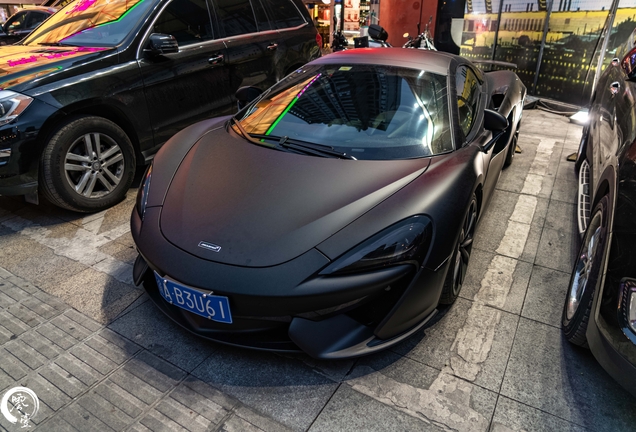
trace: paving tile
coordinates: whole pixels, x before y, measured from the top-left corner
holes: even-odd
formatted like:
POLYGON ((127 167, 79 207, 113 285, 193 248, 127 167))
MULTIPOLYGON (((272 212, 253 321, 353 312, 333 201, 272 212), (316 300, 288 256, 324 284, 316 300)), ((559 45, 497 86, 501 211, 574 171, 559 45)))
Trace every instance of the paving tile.
POLYGON ((493 426, 493 432, 500 426, 514 430, 523 430, 529 432, 551 432, 555 431, 564 432, 583 432, 587 429, 526 405, 525 405, 500 395, 492 422, 493 426))
POLYGON ((72 404, 62 411, 59 416, 68 423, 80 431, 101 431, 99 432, 113 431, 113 429, 99 419, 94 413, 89 411, 80 405, 78 404, 72 404))
POLYGON ((239 403, 235 399, 231 398, 210 386, 190 376, 182 383, 170 393, 170 398, 187 407, 194 412, 206 418, 212 423, 218 423, 230 413, 239 403))
POLYGON ((72 356, 81 361, 89 365, 99 373, 102 375, 106 375, 113 371, 118 365, 118 364, 98 351, 85 344, 78 344, 69 351, 72 356))
POLYGON ((10 340, 12 335, 16 336, 19 336, 31 328, 26 324, 20 320, 16 319, 13 315, 5 311, 0 310, 0 327, 4 328, 10 335, 10 340))
POLYGON ((48 248, 35 256, 28 257, 8 267, 15 274, 28 280, 40 288, 46 290, 52 287, 55 287, 74 275, 86 269, 87 266, 69 258, 57 254, 51 249, 48 248))
POLYGON ((346 384, 341 384, 336 392, 308 430, 312 432, 343 430, 350 431, 375 431, 382 432, 405 431, 442 431, 443 429, 397 410, 370 397, 357 392, 346 384))
POLYGON ((189 431, 205 432, 216 423, 209 419, 190 409, 190 407, 179 402, 171 398, 166 398, 156 405, 155 410, 179 425, 181 427, 189 431))
POLYGON ((141 347, 108 329, 104 329, 98 334, 93 336, 86 340, 85 344, 117 364, 122 364, 141 349, 141 347))
POLYGON ((16 381, 21 379, 26 376, 29 371, 30 371, 27 365, 20 361, 4 348, 0 348, 0 359, 3 359, 0 363, 0 367, 5 373, 16 381))
POLYGON ((98 248, 102 252, 118 260, 132 265, 136 259, 138 253, 135 247, 131 245, 130 246, 123 244, 116 240, 114 240, 98 248))
POLYGON ((39 325, 46 320, 37 314, 27 307, 19 303, 7 307, 9 308, 5 309, 13 316, 13 318, 25 324, 30 327, 35 327, 39 325))
MULTIPOLYGON (((40 406, 42 407, 42 402, 53 411, 56 411, 71 401, 71 398, 68 396, 61 390, 38 374, 32 374, 20 380, 21 385, 30 389, 35 392, 41 402, 40 406)), ((38 413, 38 421, 43 421, 45 416, 38 413)))
POLYGON ((124 429, 135 421, 117 406, 121 403, 115 405, 113 404, 96 393, 91 391, 78 399, 76 403, 82 407, 82 408, 96 417, 107 426, 117 431, 125 430, 124 429))
POLYGON ((163 360, 147 351, 142 351, 139 355, 132 359, 124 365, 123 370, 131 373, 152 386, 162 393, 167 391, 178 384, 186 375, 185 371, 163 360))
POLYGON ((3 295, 7 297, 7 300, 5 300, 6 308, 10 304, 24 300, 30 296, 31 294, 8 281, 3 279, 1 282, 0 289, 3 295))
POLYGON ((123 388, 117 385, 112 380, 108 379, 95 387, 93 391, 111 404, 117 407, 130 417, 135 418, 139 417, 148 406, 147 404, 123 388))
POLYGON ((572 232, 568 233, 547 228, 544 228, 541 237, 534 262, 538 265, 567 273, 571 272, 575 262, 575 258, 578 251, 578 236, 572 232))
POLYGON ((42 431, 47 429, 52 431, 67 432, 75 432, 79 430, 75 428, 59 416, 54 416, 51 420, 47 422, 41 426, 42 431))
POLYGON ((259 432, 264 430, 252 424, 240 417, 236 415, 232 415, 229 419, 225 421, 223 425, 217 430, 220 432, 259 432))
POLYGON ((486 419, 490 419, 494 411, 498 394, 468 382, 455 378, 446 379, 443 373, 438 370, 389 351, 362 358, 357 362, 355 371, 366 366, 402 384, 426 390, 431 389, 436 393, 478 412, 486 419), (452 384, 448 385, 451 380, 452 384))
POLYGON ((60 315, 51 320, 51 324, 68 334, 76 340, 80 341, 85 339, 93 333, 93 332, 85 328, 68 317, 64 315, 60 315))
POLYGON ((542 411, 596 431, 616 431, 631 430, 636 422, 636 412, 631 408, 633 398, 603 370, 588 350, 575 347, 567 342, 558 328, 521 318, 501 390, 502 395, 542 411))
POLYGON ((67 317, 81 325, 87 329, 92 332, 99 330, 102 326, 98 323, 73 309, 69 309, 63 314, 67 317))
POLYGON ((38 370, 38 374, 69 396, 73 399, 88 388, 85 384, 80 381, 71 374, 56 364, 52 363, 38 370))
POLYGON ((562 311, 570 276, 569 274, 542 267, 534 266, 529 284, 527 294, 523 307, 522 316, 531 319, 560 328, 562 311))
POLYGON ((255 411, 244 405, 241 405, 235 409, 234 416, 224 423, 220 430, 232 431, 235 430, 239 431, 244 430, 252 431, 252 429, 244 423, 246 422, 255 427, 257 431, 272 432, 286 432, 291 431, 291 429, 255 411), (244 421, 237 420, 233 421, 237 417, 244 421))
POLYGON ((14 340, 3 345, 3 348, 30 368, 34 370, 41 366, 47 362, 47 358, 42 355, 34 349, 27 345, 14 340))
POLYGON ((66 350, 70 348, 79 342, 79 341, 72 336, 57 327, 48 321, 36 329, 36 332, 45 337, 58 346, 64 350, 66 350))
POLYGON ((171 432, 177 430, 184 430, 180 425, 156 410, 152 410, 152 411, 143 417, 140 421, 141 424, 145 426, 149 429, 156 432, 171 432))
POLYGON ((35 331, 31 331, 25 334, 20 338, 20 342, 23 343, 37 351, 40 354, 50 360, 60 355, 63 351, 60 347, 54 344, 48 339, 35 331))
POLYGON ((147 405, 153 404, 155 402, 163 395, 163 393, 133 374, 123 369, 119 369, 109 377, 109 380, 126 391, 136 398, 140 400, 147 405))
POLYGON ((235 397, 247 405, 294 429, 306 429, 324 406, 338 385, 333 381, 311 370, 301 362, 267 353, 255 352, 222 347, 192 372, 196 377, 226 393, 235 397))
POLYGON ((565 233, 574 233, 578 228, 576 218, 576 204, 568 203, 561 201, 551 200, 549 204, 545 223, 545 227, 550 229, 559 231, 565 233))
POLYGON ((101 323, 106 324, 114 319, 131 303, 142 294, 141 290, 131 285, 123 283, 108 275, 88 267, 87 269, 69 278, 64 282, 55 287, 50 287, 49 292, 57 296, 82 313, 101 323), (78 291, 78 285, 84 288, 78 291))
MULTIPOLYGON (((474 300, 476 295, 482 287, 482 283, 490 266, 496 254, 484 251, 474 248, 472 252, 466 276, 461 290, 459 296, 468 300, 474 300)), ((522 261, 517 261, 515 269, 512 276, 513 278, 512 283, 506 296, 505 302, 501 309, 514 314, 520 314, 526 294, 528 284, 532 270, 532 264, 522 261)))
POLYGON ((158 356, 175 364, 187 371, 191 371, 216 350, 217 346, 201 338, 195 336, 178 326, 164 316, 151 301, 142 304, 110 324, 109 328, 146 348, 158 356))
POLYGON ((551 199, 575 204, 577 200, 578 182, 576 178, 572 176, 573 177, 564 177, 559 179, 554 185, 551 196, 551 199))
POLYGON ((104 377, 97 370, 69 353, 66 353, 55 360, 55 364, 61 368, 73 377, 81 381, 86 386, 91 386, 104 377))

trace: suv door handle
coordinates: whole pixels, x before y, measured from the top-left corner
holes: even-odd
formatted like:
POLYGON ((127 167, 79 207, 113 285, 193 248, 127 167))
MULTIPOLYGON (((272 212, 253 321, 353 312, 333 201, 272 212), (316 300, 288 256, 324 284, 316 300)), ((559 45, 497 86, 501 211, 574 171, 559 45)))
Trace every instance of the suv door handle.
POLYGON ((224 58, 224 55, 222 54, 218 54, 208 59, 209 64, 213 65, 217 65, 223 62, 224 58))
POLYGON ((273 51, 277 49, 278 45, 277 43, 273 43, 267 46, 267 48, 268 50, 273 51))
POLYGON ((618 81, 614 81, 616 82, 611 83, 609 90, 610 90, 612 97, 614 96, 619 92, 620 88, 620 84, 618 81))

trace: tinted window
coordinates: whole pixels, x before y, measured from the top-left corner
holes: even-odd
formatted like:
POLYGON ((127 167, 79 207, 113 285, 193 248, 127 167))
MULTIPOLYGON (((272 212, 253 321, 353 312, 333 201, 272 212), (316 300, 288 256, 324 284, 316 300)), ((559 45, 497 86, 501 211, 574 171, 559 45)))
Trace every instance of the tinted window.
POLYGON ((30 12, 27 19, 26 28, 29 29, 33 29, 35 28, 45 20, 49 15, 44 13, 38 12, 30 12))
MULTIPOLYGON (((329 145, 358 159, 399 159, 421 157, 450 151, 453 147, 450 132, 446 77, 419 70, 377 65, 323 65, 319 66, 307 66, 278 83, 259 100, 239 114, 241 123, 248 133, 301 140, 313 143, 329 145)), ((264 139, 264 145, 273 144, 264 139)))
POLYGON ((156 33, 170 34, 176 38, 180 46, 183 46, 211 39, 213 38, 210 15, 206 0, 173 0, 162 13, 155 23, 153 30, 156 33))
POLYGON ((101 47, 115 46, 122 42, 129 33, 137 30, 139 22, 144 18, 155 4, 151 1, 145 0, 111 0, 107 2, 88 2, 84 0, 74 0, 48 19, 24 40, 24 45, 63 45, 101 47))
POLYGON ((251 0, 254 12, 256 19, 257 26, 259 31, 264 31, 273 29, 268 19, 264 8, 260 0, 251 0))
POLYGON ((290 0, 262 0, 263 2, 269 10, 270 16, 275 27, 279 29, 299 26, 305 23, 305 21, 296 7, 290 0))
POLYGON ((8 32, 12 31, 16 31, 22 29, 23 27, 26 15, 26 12, 22 12, 17 14, 8 21, 5 25, 5 30, 8 32))
POLYGON ((472 127, 477 114, 480 92, 480 88, 478 80, 475 74, 468 67, 461 66, 457 68, 456 78, 457 103, 459 114, 459 123, 464 136, 468 135, 472 127))
POLYGON ((224 34, 226 37, 256 32, 257 28, 254 13, 249 0, 216 0, 216 10, 218 17, 219 24, 224 28, 224 34))

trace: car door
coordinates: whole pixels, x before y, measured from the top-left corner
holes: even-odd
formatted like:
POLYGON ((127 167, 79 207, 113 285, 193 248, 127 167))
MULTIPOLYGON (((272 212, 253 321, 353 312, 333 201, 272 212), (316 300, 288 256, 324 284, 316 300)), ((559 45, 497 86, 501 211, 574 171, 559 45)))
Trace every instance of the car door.
POLYGON ((243 86, 256 86, 263 90, 275 84, 274 61, 277 53, 279 33, 272 28, 260 0, 214 0, 216 16, 221 33, 227 47, 228 57, 225 62, 230 75, 231 97, 234 98, 234 91, 243 86))
MULTIPOLYGON (((471 136, 476 140, 483 138, 490 139, 491 132, 475 130, 480 126, 478 120, 485 106, 486 101, 483 93, 483 89, 475 71, 467 65, 461 65, 456 68, 455 79, 458 116, 460 131, 464 137, 472 141, 471 136)), ((505 144, 499 146, 495 144, 485 153, 483 158, 485 166, 486 177, 483 190, 483 203, 488 202, 497 181, 505 160, 505 144)))
POLYGON ((207 0, 172 0, 163 9, 155 20, 149 33, 158 33, 169 34, 175 37, 179 45, 179 52, 163 55, 142 54, 138 61, 144 84, 144 89, 156 146, 163 143, 180 130, 200 120, 224 114, 230 110, 229 85, 229 76, 224 64, 227 55, 225 44, 219 38, 218 30, 213 27, 211 6, 207 0))

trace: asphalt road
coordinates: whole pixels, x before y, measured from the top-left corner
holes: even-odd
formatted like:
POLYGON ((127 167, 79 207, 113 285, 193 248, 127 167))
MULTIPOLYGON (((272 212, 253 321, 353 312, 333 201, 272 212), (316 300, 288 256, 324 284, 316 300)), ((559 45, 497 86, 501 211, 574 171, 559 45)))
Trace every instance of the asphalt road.
MULTIPOLYGON (((38 207, 13 198, 0 197, 0 395, 17 386, 29 387, 41 401, 38 413, 30 420, 33 430, 112 430, 272 431, 289 430, 332 431, 342 430, 577 431, 634 431, 636 416, 631 397, 600 368, 589 351, 572 347, 562 336, 559 326, 561 310, 577 244, 574 203, 577 186, 572 164, 564 158, 577 149, 581 128, 558 116, 535 110, 525 112, 519 143, 523 150, 499 179, 498 188, 478 229, 468 274, 459 299, 428 328, 389 351, 353 361, 323 362, 302 355, 288 356, 235 349, 200 340, 170 323, 131 281, 131 270, 136 254, 128 226, 136 192, 131 188, 127 200, 110 210, 87 216, 64 211, 43 203, 38 207)), ((0 415, 0 430, 22 430, 0 415)))

